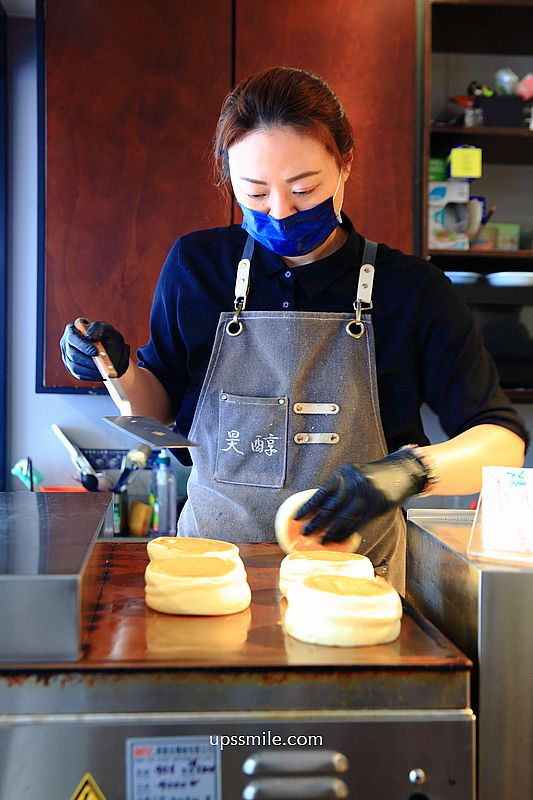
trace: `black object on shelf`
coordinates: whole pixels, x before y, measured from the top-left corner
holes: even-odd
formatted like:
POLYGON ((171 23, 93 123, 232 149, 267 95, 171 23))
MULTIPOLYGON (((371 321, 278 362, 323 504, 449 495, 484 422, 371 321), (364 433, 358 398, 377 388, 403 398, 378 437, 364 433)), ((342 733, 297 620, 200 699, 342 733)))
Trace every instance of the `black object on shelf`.
POLYGON ((475 98, 474 107, 479 108, 483 111, 483 125, 490 127, 523 127, 523 101, 521 97, 513 95, 506 96, 502 95, 496 95, 489 97, 479 96, 475 98))

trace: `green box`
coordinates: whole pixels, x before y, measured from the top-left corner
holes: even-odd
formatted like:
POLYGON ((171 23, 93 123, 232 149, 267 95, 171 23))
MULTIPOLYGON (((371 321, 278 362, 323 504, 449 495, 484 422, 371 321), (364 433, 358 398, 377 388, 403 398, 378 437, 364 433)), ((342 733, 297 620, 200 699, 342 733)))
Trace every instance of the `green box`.
POLYGON ((429 158, 429 181, 445 181, 447 177, 447 163, 445 158, 429 158))

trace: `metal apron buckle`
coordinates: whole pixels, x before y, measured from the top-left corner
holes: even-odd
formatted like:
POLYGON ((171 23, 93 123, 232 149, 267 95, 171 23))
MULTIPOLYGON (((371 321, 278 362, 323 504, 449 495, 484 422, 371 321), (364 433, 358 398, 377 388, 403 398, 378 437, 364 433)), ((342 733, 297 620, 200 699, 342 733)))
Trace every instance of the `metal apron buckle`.
POLYGON ((246 301, 249 289, 249 275, 251 262, 249 258, 243 257, 238 265, 235 287, 234 314, 231 320, 226 324, 226 333, 230 336, 234 337, 240 335, 243 329, 243 325, 239 318, 240 313, 246 308, 246 301))
POLYGON ((362 319, 362 310, 368 311, 374 307, 371 299, 374 275, 374 266, 370 263, 364 263, 361 267, 359 277, 356 300, 353 305, 356 314, 355 319, 348 322, 345 329, 348 334, 353 338, 357 339, 362 337, 365 332, 365 325, 362 319))

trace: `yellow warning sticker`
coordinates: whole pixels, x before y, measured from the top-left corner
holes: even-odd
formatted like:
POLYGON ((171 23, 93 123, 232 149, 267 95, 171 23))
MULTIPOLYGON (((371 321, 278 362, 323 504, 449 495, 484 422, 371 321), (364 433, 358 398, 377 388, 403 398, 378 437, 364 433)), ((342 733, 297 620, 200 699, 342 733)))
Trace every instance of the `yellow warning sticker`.
POLYGON ((90 773, 86 773, 81 780, 70 799, 71 800, 107 800, 95 780, 90 773))

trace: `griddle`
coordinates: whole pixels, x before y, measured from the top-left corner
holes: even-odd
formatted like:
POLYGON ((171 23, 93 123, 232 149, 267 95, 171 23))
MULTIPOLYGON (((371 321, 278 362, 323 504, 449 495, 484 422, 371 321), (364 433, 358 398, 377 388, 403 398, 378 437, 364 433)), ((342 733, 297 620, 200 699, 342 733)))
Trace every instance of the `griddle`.
MULTIPOLYGON (((408 797, 418 790, 414 786, 427 775, 432 794, 440 800, 473 800, 474 719, 470 707, 470 660, 421 615, 406 603, 400 638, 387 646, 338 648, 304 644, 283 633, 283 603, 276 583, 282 554, 275 544, 240 544, 253 596, 251 608, 240 614, 214 618, 195 618, 158 614, 144 603, 144 571, 147 564, 146 541, 118 541, 98 539, 92 550, 92 560, 100 565, 99 592, 81 611, 82 648, 79 660, 7 663, 0 666, 0 758, 6 767, 5 780, 0 778, 0 800, 70 797, 87 772, 95 778, 104 796, 116 800, 153 800, 161 795, 131 789, 137 773, 129 755, 135 743, 163 748, 201 740, 207 749, 213 735, 249 736, 245 746, 223 749, 217 769, 221 782, 220 800, 279 797, 278 786, 295 798, 326 797, 408 797), (316 746, 271 749, 271 735, 286 742, 289 735, 321 738, 316 746), (268 773, 246 773, 248 764, 269 764, 268 773), (337 773, 333 763, 348 763, 348 771, 337 773)), ((92 495, 77 495, 80 506, 92 495)))
POLYGON ((83 609, 83 655, 76 664, 34 664, 32 669, 62 676, 64 688, 75 673, 84 682, 89 673, 98 674, 101 690, 107 682, 117 690, 110 702, 117 703, 120 693, 134 691, 139 705, 139 685, 131 686, 128 675, 145 682, 146 704, 165 704, 166 685, 183 679, 194 685, 180 701, 188 708, 211 697, 217 708, 240 708, 243 692, 254 692, 254 703, 279 703, 288 707, 313 708, 317 697, 308 691, 310 681, 317 681, 323 697, 333 704, 346 704, 346 692, 350 692, 351 701, 374 707, 458 708, 468 706, 471 661, 410 605, 405 605, 400 637, 388 645, 351 648, 327 647, 302 643, 284 633, 282 624, 283 604, 277 585, 279 566, 283 554, 275 544, 240 544, 240 549, 252 591, 252 604, 249 611, 225 617, 196 618, 162 614, 149 609, 144 602, 144 571, 147 565, 146 542, 99 541, 95 545, 96 562, 105 565, 98 604, 83 609), (233 636, 241 624, 246 640, 233 650, 209 645, 221 638, 221 631, 230 624, 233 636), (197 645, 179 643, 184 625, 200 641, 197 645), (155 687, 150 685, 149 671, 157 670, 161 676, 155 687))

